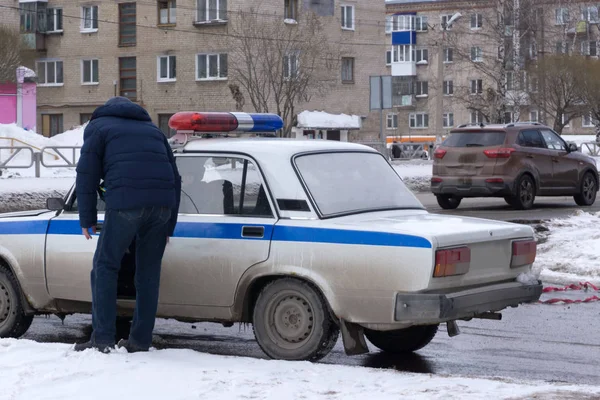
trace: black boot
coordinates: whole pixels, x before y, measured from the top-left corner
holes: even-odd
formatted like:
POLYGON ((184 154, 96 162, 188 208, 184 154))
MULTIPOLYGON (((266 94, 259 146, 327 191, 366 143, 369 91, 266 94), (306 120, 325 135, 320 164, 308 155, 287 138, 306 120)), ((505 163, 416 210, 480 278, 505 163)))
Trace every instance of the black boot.
POLYGON ((82 351, 89 349, 95 349, 105 354, 110 352, 111 348, 114 348, 114 345, 104 345, 94 344, 90 339, 90 341, 82 343, 77 344, 74 346, 74 350, 79 352, 82 351))
POLYGON ((136 345, 125 339, 122 339, 118 342, 117 347, 120 348, 125 348, 128 352, 129 353, 142 352, 146 352, 150 349, 146 347, 141 347, 136 345))

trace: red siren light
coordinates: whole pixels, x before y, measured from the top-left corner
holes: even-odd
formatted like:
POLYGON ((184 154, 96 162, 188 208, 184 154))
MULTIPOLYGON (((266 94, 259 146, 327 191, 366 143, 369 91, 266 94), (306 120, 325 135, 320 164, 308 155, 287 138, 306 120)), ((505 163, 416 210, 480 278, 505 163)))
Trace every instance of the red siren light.
POLYGON ((169 127, 174 130, 181 131, 212 132, 230 132, 236 130, 238 127, 238 120, 233 114, 226 112, 210 112, 206 113, 192 112, 178 112, 169 119, 169 127))

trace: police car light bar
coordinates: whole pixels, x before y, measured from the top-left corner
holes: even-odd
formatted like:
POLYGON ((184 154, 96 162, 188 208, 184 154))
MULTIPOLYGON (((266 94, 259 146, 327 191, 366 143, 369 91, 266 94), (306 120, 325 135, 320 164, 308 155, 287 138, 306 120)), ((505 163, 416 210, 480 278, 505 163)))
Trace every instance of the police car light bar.
POLYGON ((245 132, 275 132, 283 127, 283 120, 277 114, 263 113, 223 112, 178 112, 169 119, 169 127, 179 132, 232 132, 236 131, 245 132))

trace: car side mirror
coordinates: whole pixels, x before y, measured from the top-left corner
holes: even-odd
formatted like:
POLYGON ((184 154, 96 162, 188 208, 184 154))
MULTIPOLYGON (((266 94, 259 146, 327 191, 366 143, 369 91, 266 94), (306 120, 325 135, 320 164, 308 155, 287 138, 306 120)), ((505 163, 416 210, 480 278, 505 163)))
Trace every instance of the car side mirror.
POLYGON ((48 198, 46 201, 46 208, 51 211, 59 211, 64 209, 65 205, 64 199, 60 198, 48 198))
POLYGON ((572 142, 568 142, 568 151, 571 152, 575 152, 579 151, 577 144, 572 142))

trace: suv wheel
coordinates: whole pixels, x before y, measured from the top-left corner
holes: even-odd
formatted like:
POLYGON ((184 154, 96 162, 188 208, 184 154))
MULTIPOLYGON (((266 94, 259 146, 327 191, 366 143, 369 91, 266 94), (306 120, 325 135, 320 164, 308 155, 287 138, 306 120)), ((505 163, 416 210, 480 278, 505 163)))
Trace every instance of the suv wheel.
POLYGON ((535 198, 536 193, 535 183, 533 179, 528 175, 523 175, 517 183, 516 190, 516 194, 508 199, 507 200, 511 206, 512 206, 516 209, 523 210, 532 209, 535 198))
POLYGON ((461 202, 461 198, 449 195, 438 195, 436 196, 438 204, 441 208, 449 210, 451 209, 455 209, 459 206, 461 202))
POLYGON ((595 178, 591 172, 587 172, 582 179, 581 184, 580 193, 574 196, 574 199, 577 205, 582 206, 590 206, 594 204, 596 198, 597 190, 596 182, 595 178))

